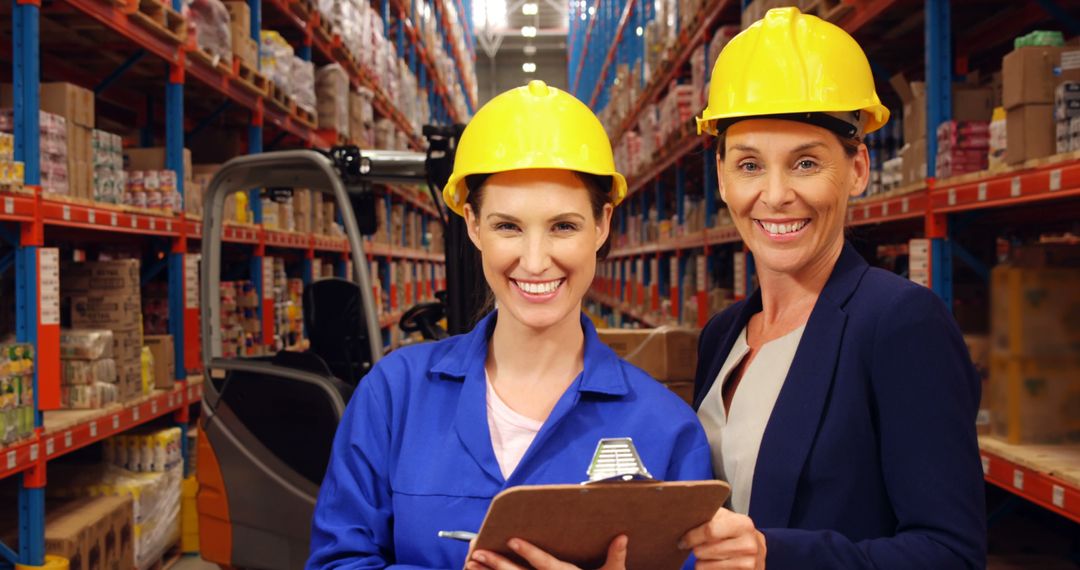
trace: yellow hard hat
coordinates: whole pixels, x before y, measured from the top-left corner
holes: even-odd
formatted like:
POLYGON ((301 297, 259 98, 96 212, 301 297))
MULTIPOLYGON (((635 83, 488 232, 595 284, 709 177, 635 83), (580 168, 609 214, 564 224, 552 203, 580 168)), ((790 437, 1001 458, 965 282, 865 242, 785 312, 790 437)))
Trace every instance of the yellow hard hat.
POLYGON ((877 95, 869 62, 859 44, 841 28, 792 7, 770 9, 764 17, 736 36, 722 50, 713 67, 707 107, 697 122, 698 132, 716 135, 731 123, 743 118, 773 116, 813 123, 835 130, 846 122, 851 135, 876 131, 887 122, 890 114, 877 95))
POLYGON ((528 85, 509 90, 495 97, 479 110, 464 131, 457 148, 453 171, 443 191, 444 200, 451 210, 462 216, 468 193, 465 181, 466 176, 529 169, 560 169, 611 177, 613 181, 611 193, 613 204, 618 205, 627 193, 626 180, 615 168, 612 149, 607 134, 595 114, 574 96, 534 79, 528 85))

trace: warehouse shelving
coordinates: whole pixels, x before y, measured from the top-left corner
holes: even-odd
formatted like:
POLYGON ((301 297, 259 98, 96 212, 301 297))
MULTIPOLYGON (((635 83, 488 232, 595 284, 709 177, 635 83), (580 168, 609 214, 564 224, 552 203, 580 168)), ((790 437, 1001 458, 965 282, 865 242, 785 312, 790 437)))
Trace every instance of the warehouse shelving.
MULTIPOLYGON (((712 141, 696 135, 692 121, 684 124, 630 180, 627 202, 616 211, 613 233, 626 234, 625 216, 644 216, 651 204, 666 221, 664 193, 675 194, 677 222, 684 222, 681 202, 689 187, 687 176, 700 167, 706 213, 706 229, 687 233, 675 230, 656 239, 635 238, 637 245, 615 248, 609 256, 612 270, 600 272, 588 299, 596 314, 625 318, 648 328, 675 322, 700 326, 705 323, 704 294, 698 290, 699 315, 680 315, 681 284, 686 273, 684 258, 693 254, 715 274, 719 259, 729 260, 724 274, 735 279, 735 293, 749 291, 754 267, 733 227, 714 224, 718 207, 712 141), (637 261, 644 272, 637 283, 627 279, 637 261), (672 314, 662 314, 658 307, 670 299, 672 314)), ((1028 221, 1038 212, 1075 210, 1080 192, 1080 153, 1065 153, 1006 168, 947 179, 935 179, 933 160, 928 161, 929 179, 888 192, 851 201, 845 222, 864 239, 877 233, 928 239, 930 248, 929 286, 951 303, 953 261, 971 261, 955 239, 973 219, 1004 220, 1014 212, 1028 221)), ((893 71, 920 72, 908 62, 912 46, 927 47, 926 72, 930 105, 926 116, 932 144, 936 125, 952 116, 948 89, 943 89, 954 67, 961 70, 998 40, 1022 33, 1051 14, 1057 17, 1066 13, 1052 1, 1029 4, 1003 3, 990 20, 966 13, 960 15, 979 23, 952 42, 952 10, 977 10, 941 0, 926 0, 917 6, 896 0, 867 1, 851 0, 835 23, 854 35, 867 50, 881 89, 888 91, 886 65, 897 65, 893 71), (884 59, 876 59, 879 45, 884 59), (916 37, 922 26, 924 38, 916 37)), ((1071 520, 1080 522, 1080 447, 1009 445, 990 436, 979 441, 987 481, 1071 520)), ((572 4, 568 66, 571 90, 600 113, 608 103, 604 94, 614 80, 607 67, 611 62, 633 64, 645 56, 640 48, 615 45, 642 41, 623 33, 623 14, 601 0, 572 4)), ((737 10, 750 2, 738 0, 731 2, 704 2, 688 27, 679 29, 677 42, 637 93, 626 116, 608 128, 614 146, 618 146, 648 105, 657 103, 673 82, 683 81, 692 55, 720 24, 736 23, 737 10)), ((623 5, 629 13, 635 9, 633 2, 623 5)), ((647 5, 641 17, 652 18, 647 5)), ((885 250, 907 250, 907 244, 885 250)))
MULTIPOLYGON (((277 147, 325 148, 348 141, 341 134, 317 128, 311 114, 272 98, 249 71, 215 62, 197 48, 177 1, 139 0, 64 0, 43 6, 33 1, 9 4, 13 42, 0 46, 0 57, 12 61, 15 107, 15 159, 25 164, 25 186, 0 188, 0 235, 15 251, 0 260, 0 270, 13 269, 17 284, 16 339, 36 346, 35 391, 35 436, 0 449, 0 477, 20 476, 20 549, 17 553, 0 545, 0 558, 34 566, 43 563, 44 496, 46 461, 169 413, 182 426, 189 421, 189 406, 199 402, 202 389, 197 380, 187 378, 201 369, 196 242, 202 239, 202 218, 184 213, 137 209, 43 194, 40 188, 38 89, 43 71, 51 81, 68 81, 95 90, 99 114, 122 126, 143 125, 142 147, 163 142, 166 168, 183 173, 185 140, 211 128, 220 139, 247 138, 246 153, 277 147), (159 262, 143 268, 146 275, 165 274, 169 296, 169 330, 175 341, 177 388, 98 412, 48 411, 59 402, 59 323, 43 317, 40 304, 56 285, 39 282, 40 260, 56 255, 44 247, 55 242, 88 244, 133 240, 158 252, 159 262), (164 27, 151 23, 150 12, 167 11, 164 27)), ((282 23, 300 57, 343 65, 352 86, 369 88, 376 117, 385 117, 407 136, 410 148, 421 149, 426 143, 370 70, 355 60, 340 38, 307 0, 250 0, 253 39, 258 41, 264 13, 282 23)), ((346 240, 341 237, 295 233, 263 227, 260 196, 253 190, 251 204, 255 224, 225 224, 223 240, 252 259, 250 275, 262 293, 263 268, 272 255, 300 262, 303 278, 313 279, 312 262, 322 258, 341 276, 348 270, 346 240)), ((449 77, 429 77, 437 69, 430 50, 416 34, 407 34, 404 24, 397 49, 429 93, 433 120, 444 124, 468 119, 451 105, 449 77)), ((419 249, 368 243, 366 248, 370 262, 415 262, 418 281, 408 300, 431 297, 444 256, 419 249)), ((463 54, 445 30, 440 36, 447 53, 456 60, 457 81, 469 114, 475 106, 475 78, 467 77, 465 57, 474 57, 470 40, 463 54)), ((387 198, 429 218, 439 213, 427 198, 411 189, 392 186, 379 189, 387 198)), ((405 306, 379 318, 384 330, 396 325, 405 306)), ((263 325, 273 322, 273 303, 262 302, 260 310, 263 325)), ((446 25, 451 21, 443 1, 434 3, 437 18, 446 25)), ((469 26, 460 0, 455 9, 465 29, 469 26)), ((177 188, 183 196, 185 176, 178 176, 177 188)), ((387 16, 390 0, 376 7, 387 16)), ((400 10, 406 0, 392 0, 400 10)))

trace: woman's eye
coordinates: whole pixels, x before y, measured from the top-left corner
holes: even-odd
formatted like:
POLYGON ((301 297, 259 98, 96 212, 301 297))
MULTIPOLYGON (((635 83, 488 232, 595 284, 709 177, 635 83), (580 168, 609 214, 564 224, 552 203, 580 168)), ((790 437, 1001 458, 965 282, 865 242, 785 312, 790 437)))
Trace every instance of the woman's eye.
POLYGON ((506 222, 498 223, 494 226, 495 231, 505 232, 516 231, 518 227, 514 224, 506 222))
POLYGON ((756 172, 760 170, 760 166, 755 162, 750 161, 746 161, 739 164, 739 168, 745 172, 756 172))
POLYGON ((815 161, 808 159, 802 159, 797 164, 797 168, 801 170, 811 170, 817 167, 817 163, 815 161))
POLYGON ((572 232, 578 230, 577 225, 569 222, 562 222, 555 224, 553 229, 557 232, 572 232))

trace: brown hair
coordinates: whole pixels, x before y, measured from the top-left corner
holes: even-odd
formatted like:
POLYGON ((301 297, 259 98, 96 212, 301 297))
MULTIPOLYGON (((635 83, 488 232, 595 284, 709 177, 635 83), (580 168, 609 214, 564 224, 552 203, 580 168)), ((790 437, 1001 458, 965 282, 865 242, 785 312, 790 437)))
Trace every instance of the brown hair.
MULTIPOLYGON (((573 171, 584 184, 588 190, 591 207, 594 219, 598 221, 602 218, 604 205, 612 203, 611 192, 613 182, 612 177, 573 171)), ((466 201, 477 215, 479 215, 485 192, 485 183, 492 174, 478 174, 465 177, 465 181, 468 191, 466 201)), ((613 232, 609 232, 608 237, 597 252, 597 260, 605 259, 610 250, 613 232)))

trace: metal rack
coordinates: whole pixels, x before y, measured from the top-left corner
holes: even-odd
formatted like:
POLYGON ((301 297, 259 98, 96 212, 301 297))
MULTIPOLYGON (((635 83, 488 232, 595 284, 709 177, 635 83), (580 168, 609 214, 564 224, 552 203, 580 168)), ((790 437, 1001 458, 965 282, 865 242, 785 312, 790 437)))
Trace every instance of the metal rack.
MULTIPOLYGON (((171 0, 171 26, 148 25, 138 5, 159 0, 64 0, 43 7, 37 0, 17 0, 11 7, 13 42, 0 49, 13 63, 15 159, 25 164, 25 188, 0 187, 0 236, 15 249, 11 257, 0 260, 0 269, 14 269, 17 284, 16 323, 18 341, 33 344, 36 350, 34 436, 0 449, 0 477, 19 476, 19 552, 0 544, 0 559, 36 567, 44 563, 44 546, 46 466, 49 461, 114 434, 170 414, 181 427, 189 423, 190 407, 201 399, 200 383, 187 377, 200 369, 197 301, 191 302, 198 260, 189 244, 201 240, 201 220, 187 215, 131 209, 43 195, 40 188, 38 93, 43 69, 51 76, 105 92, 149 127, 142 141, 149 147, 155 123, 164 127, 166 168, 183 173, 185 138, 218 124, 225 113, 245 113, 247 152, 257 152, 280 145, 327 148, 343 140, 337 132, 321 130, 294 108, 283 107, 239 74, 239 70, 201 58, 180 13, 180 0, 171 0), (150 236, 169 244, 160 265, 146 270, 167 275, 169 298, 169 332, 174 337, 177 388, 88 415, 64 411, 43 413, 59 403, 59 323, 42 317, 42 295, 51 293, 39 278, 47 234, 61 228, 88 236, 150 236), (104 50, 117 46, 123 62, 111 70, 101 66, 117 58, 98 58, 102 62, 88 69, 53 53, 41 31, 42 18, 74 21, 94 35, 104 50), (164 84, 164 108, 154 109, 139 93, 156 77, 157 85, 164 84), (215 109, 185 109, 185 96, 220 101, 215 109), (57 429, 53 420, 75 416, 82 418, 57 429)), ((250 0, 252 38, 258 41, 264 10, 302 35, 296 52, 305 59, 343 65, 353 86, 371 89, 375 111, 408 134, 412 148, 421 148, 423 141, 371 72, 353 59, 335 32, 322 23, 311 2, 300 0, 250 0)), ((262 294, 262 265, 269 249, 304 253, 303 279, 311 281, 311 262, 318 253, 342 256, 348 251, 345 239, 264 229, 257 192, 251 202, 255 224, 226 226, 224 241, 251 247, 251 277, 262 294)), ((404 14, 407 0, 383 0, 375 7, 388 16, 391 1, 399 12, 397 35, 398 49, 429 94, 434 121, 443 124, 467 120, 451 108, 447 78, 436 77, 435 64, 404 14)), ((438 287, 435 268, 444 262, 441 254, 369 243, 369 261, 418 261, 417 284, 410 299, 418 300, 438 287)), ((475 57, 470 40, 461 54, 447 35, 450 21, 443 0, 435 0, 434 7, 442 24, 443 49, 455 59, 457 78, 470 115, 476 104, 469 88, 476 80, 466 76, 464 58, 475 57)), ((404 189, 388 186, 386 196, 429 218, 437 214, 430 204, 404 189)), ((383 329, 394 325, 401 316, 400 309, 381 318, 383 329)), ((456 0, 456 11, 467 31, 466 4, 456 0)), ((272 303, 261 318, 273 320, 272 303)), ((183 195, 184 176, 178 176, 178 190, 183 195)), ((337 273, 345 273, 345 263, 337 263, 337 273)))
MULTIPOLYGON (((653 203, 661 220, 672 217, 684 223, 683 197, 690 185, 689 179, 701 177, 707 229, 658 241, 638 240, 642 245, 617 248, 608 256, 615 266, 611 273, 600 272, 588 298, 604 313, 616 312, 650 328, 673 321, 702 327, 709 316, 699 289, 699 315, 680 315, 687 253, 700 251, 698 274, 714 269, 719 251, 734 265, 736 300, 749 289, 754 263, 733 227, 713 224, 717 213, 715 155, 709 140, 697 135, 690 122, 665 144, 641 174, 630 179, 627 202, 616 211, 612 233, 626 235, 629 216, 644 216, 653 203), (664 193, 675 194, 676 212, 664 212, 664 193), (664 299, 672 301, 672 315, 661 315, 657 310, 664 299), (641 282, 629 282, 629 263, 636 263, 641 282), (636 308, 644 303, 653 309, 647 313, 636 308)), ((868 229, 895 228, 930 241, 930 288, 951 303, 954 260, 980 264, 949 237, 965 223, 958 216, 974 212, 999 213, 1022 207, 1052 208, 1080 195, 1080 152, 1034 160, 1005 170, 977 173, 950 179, 935 179, 933 160, 928 161, 928 180, 895 191, 851 202, 846 225, 868 229)), ((608 103, 606 95, 614 79, 609 71, 612 64, 638 62, 644 55, 643 40, 628 32, 627 20, 643 24, 652 18, 648 3, 573 2, 570 17, 568 71, 570 90, 599 112, 608 103)), ((928 133, 951 116, 950 86, 954 62, 962 69, 970 58, 993 46, 988 37, 1012 37, 1048 16, 1061 19, 1076 32, 1080 25, 1051 0, 1032 5, 1002 5, 1002 13, 953 44, 951 5, 947 0, 925 0, 922 4, 925 46, 925 69, 928 92, 928 133)), ((1080 489, 1074 467, 1067 475, 1062 472, 1063 461, 1044 463, 1039 454, 1024 454, 1024 446, 1009 446, 985 437, 981 444, 987 481, 1080 523, 1080 489)), ((630 113, 609 132, 614 146, 631 130, 647 105, 657 102, 672 82, 681 78, 692 55, 721 23, 732 23, 749 0, 704 2, 688 28, 679 29, 677 43, 632 103, 630 113)), ((883 28, 906 21, 912 5, 896 0, 844 0, 845 12, 835 23, 857 37, 871 51, 883 28)), ((879 83, 886 83, 889 75, 869 53, 879 83)), ((931 134, 927 156, 936 156, 936 141, 931 134)), ((974 267, 982 275, 986 267, 974 267)))

